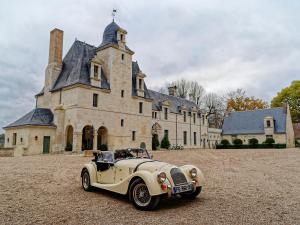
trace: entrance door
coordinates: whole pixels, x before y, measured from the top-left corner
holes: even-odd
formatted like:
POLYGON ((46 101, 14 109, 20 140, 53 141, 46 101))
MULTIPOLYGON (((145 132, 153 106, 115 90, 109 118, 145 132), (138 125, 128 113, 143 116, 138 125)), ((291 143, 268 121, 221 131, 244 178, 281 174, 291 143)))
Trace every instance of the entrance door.
POLYGON ((50 136, 44 136, 43 143, 43 153, 45 154, 49 153, 50 147, 50 136))

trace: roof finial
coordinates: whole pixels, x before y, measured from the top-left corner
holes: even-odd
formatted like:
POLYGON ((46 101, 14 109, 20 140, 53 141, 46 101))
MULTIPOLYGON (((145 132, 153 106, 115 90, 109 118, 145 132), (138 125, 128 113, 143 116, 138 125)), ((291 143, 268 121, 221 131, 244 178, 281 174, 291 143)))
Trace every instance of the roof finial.
POLYGON ((114 19, 116 15, 117 11, 116 9, 113 9, 112 13, 113 21, 114 23, 114 19))

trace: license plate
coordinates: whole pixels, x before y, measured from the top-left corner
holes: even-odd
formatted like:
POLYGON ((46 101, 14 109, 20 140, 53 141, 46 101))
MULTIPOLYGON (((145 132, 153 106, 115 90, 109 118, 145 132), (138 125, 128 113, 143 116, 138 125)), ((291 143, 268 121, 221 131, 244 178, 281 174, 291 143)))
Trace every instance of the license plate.
POLYGON ((173 193, 176 194, 184 192, 191 191, 193 187, 192 188, 192 184, 184 184, 186 185, 174 186, 173 189, 173 193))

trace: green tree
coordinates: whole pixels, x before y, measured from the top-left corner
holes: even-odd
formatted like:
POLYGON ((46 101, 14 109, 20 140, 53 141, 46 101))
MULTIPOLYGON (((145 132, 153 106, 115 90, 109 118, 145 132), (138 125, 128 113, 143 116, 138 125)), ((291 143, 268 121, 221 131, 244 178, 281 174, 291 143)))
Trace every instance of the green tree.
POLYGON ((279 92, 278 91, 277 96, 272 99, 271 104, 272 107, 280 107, 286 105, 284 104, 288 104, 290 108, 291 115, 293 123, 297 123, 300 122, 300 80, 297 80, 292 82, 290 86, 283 89, 279 92))
POLYGON ((159 145, 160 144, 158 139, 158 135, 156 134, 155 133, 152 137, 152 148, 153 150, 157 150, 157 148, 159 145))
POLYGON ((161 143, 161 148, 163 148, 168 149, 170 145, 169 138, 168 140, 168 135, 165 135, 162 140, 161 143))

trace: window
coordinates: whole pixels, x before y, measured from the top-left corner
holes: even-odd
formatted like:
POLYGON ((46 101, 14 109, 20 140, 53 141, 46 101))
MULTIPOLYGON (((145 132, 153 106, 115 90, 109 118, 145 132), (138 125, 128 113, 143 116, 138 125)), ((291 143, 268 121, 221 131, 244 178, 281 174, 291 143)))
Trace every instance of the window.
POLYGON ((185 112, 184 110, 183 115, 184 122, 186 122, 186 110, 185 112))
POLYGON ((132 141, 135 141, 136 137, 135 138, 136 132, 137 131, 132 131, 132 141))
POLYGON ((17 133, 13 133, 13 145, 16 145, 17 137, 17 133))
POLYGON ((122 42, 123 40, 123 34, 120 34, 120 38, 122 42))
POLYGON ((271 124, 270 120, 267 120, 266 123, 267 123, 267 127, 271 127, 271 124))
POLYGON ((93 94, 93 107, 97 107, 98 105, 98 94, 93 94))
POLYGON ((193 133, 194 137, 194 145, 197 145, 196 134, 197 136, 196 132, 193 133))
POLYGON ((164 119, 167 120, 168 118, 168 109, 166 108, 164 108, 164 119))
POLYGON ((156 118, 154 116, 154 112, 152 112, 152 118, 156 118))
POLYGON ((121 90, 121 96, 123 99, 124 95, 124 90, 121 90))
POLYGON ((124 60, 124 54, 122 54, 121 57, 122 60, 124 60))
POLYGON ((139 112, 140 114, 143 113, 143 103, 141 102, 139 102, 139 112))
POLYGON ((139 88, 141 91, 142 87, 142 79, 139 79, 139 88))
POLYGON ((183 140, 184 138, 183 142, 184 140, 184 145, 187 145, 187 131, 184 131, 183 134, 183 140))
POLYGON ((168 130, 164 130, 164 136, 168 137, 168 130))
POLYGON ((124 119, 121 119, 121 127, 125 126, 124 125, 124 119))
POLYGON ((9 143, 9 138, 7 138, 7 143, 9 143))
POLYGON ((20 138, 20 142, 22 143, 23 142, 23 138, 20 138))
POLYGON ((157 118, 157 112, 155 112, 155 118, 157 118))
POLYGON ((205 123, 205 119, 203 115, 202 117, 202 123, 204 126, 205 123))
POLYGON ((196 121, 196 115, 197 114, 193 113, 193 122, 195 125, 196 121))
POLYGON ((99 67, 96 65, 94 65, 94 78, 98 78, 98 73, 99 67))

